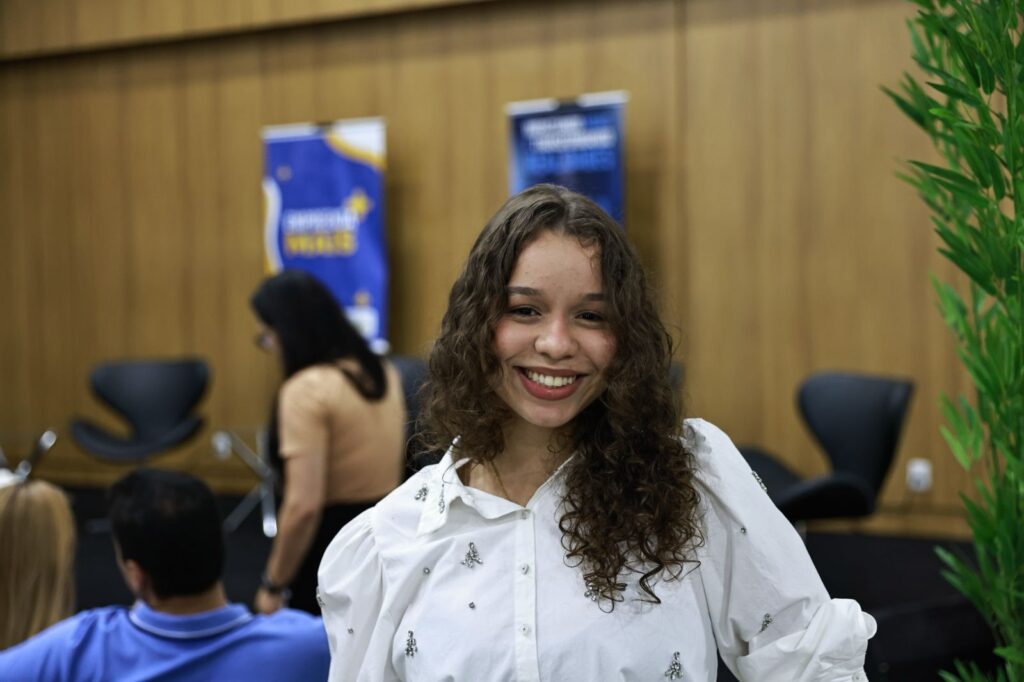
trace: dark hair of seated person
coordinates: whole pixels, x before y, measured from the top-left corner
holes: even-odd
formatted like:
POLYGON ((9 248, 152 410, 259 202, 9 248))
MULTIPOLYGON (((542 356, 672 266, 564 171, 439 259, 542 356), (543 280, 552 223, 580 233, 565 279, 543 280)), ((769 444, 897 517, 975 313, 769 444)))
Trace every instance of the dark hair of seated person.
POLYGON ((183 473, 151 469, 139 469, 127 475, 112 486, 109 492, 109 515, 115 540, 124 561, 133 560, 150 576, 153 592, 160 598, 195 595, 210 589, 221 579, 224 557, 224 541, 221 520, 213 493, 202 481, 183 473))

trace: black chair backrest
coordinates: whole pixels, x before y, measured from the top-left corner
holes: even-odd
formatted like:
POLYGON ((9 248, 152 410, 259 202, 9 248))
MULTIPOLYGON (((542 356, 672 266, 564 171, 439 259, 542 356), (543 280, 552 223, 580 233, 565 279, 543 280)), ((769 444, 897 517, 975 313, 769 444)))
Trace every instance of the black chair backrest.
POLYGON ((407 437, 411 437, 419 414, 420 406, 420 391, 427 375, 427 363, 422 359, 414 356, 394 355, 388 358, 400 373, 407 414, 407 437))
POLYGON ((201 398, 208 384, 210 372, 206 362, 197 358, 169 360, 137 360, 113 361, 100 364, 90 373, 91 386, 96 395, 129 421, 137 439, 157 438, 187 418, 201 398))
POLYGON ((823 372, 811 376, 802 383, 798 395, 798 405, 803 418, 830 460, 834 469, 859 475, 877 491, 881 488, 895 455, 914 384, 905 380, 836 372, 823 372))
POLYGON ((440 461, 444 453, 425 451, 422 443, 417 437, 421 407, 421 392, 428 375, 428 366, 425 360, 412 356, 395 355, 388 358, 401 373, 407 412, 406 435, 406 477, 424 466, 440 461))

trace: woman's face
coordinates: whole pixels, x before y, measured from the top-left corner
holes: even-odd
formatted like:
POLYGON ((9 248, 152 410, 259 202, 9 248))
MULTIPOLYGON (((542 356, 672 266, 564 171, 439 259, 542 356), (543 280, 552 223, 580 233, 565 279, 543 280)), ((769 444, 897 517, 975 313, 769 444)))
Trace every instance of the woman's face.
POLYGON ((616 342, 606 319, 606 303, 597 248, 584 248, 576 238, 545 230, 521 252, 507 286, 507 306, 494 331, 494 351, 501 367, 496 391, 515 414, 515 427, 529 426, 554 430, 567 424, 604 391, 606 369, 614 357, 616 342))

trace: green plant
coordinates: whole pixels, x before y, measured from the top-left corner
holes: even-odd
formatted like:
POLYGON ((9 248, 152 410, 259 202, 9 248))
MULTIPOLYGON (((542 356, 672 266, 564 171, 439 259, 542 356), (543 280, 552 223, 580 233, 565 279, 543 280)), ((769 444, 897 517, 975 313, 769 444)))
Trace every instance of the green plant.
MULTIPOLYGON (((930 136, 944 164, 910 161, 901 177, 914 186, 927 205, 944 254, 966 277, 966 287, 933 279, 941 313, 958 340, 957 351, 973 382, 973 399, 942 397, 942 409, 947 424, 940 430, 956 460, 971 473, 978 495, 961 495, 973 537, 976 562, 938 549, 948 579, 975 604, 994 629, 1002 664, 994 679, 1024 682, 1024 39, 1024 0, 913 0, 918 14, 908 22, 914 60, 924 73, 923 82, 905 72, 898 92, 882 88, 903 112, 930 136)), ((958 664, 955 673, 942 673, 945 680, 988 680, 973 664, 958 664)))

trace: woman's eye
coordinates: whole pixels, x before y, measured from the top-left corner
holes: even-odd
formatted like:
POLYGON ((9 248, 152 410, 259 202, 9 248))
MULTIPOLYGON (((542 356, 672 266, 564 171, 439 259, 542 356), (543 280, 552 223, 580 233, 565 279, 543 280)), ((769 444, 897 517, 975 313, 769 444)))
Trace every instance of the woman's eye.
POLYGON ((509 313, 510 315, 522 317, 527 317, 532 316, 538 314, 535 310, 529 307, 523 306, 519 306, 510 308, 509 313))
POLYGON ((604 316, 599 313, 591 311, 586 311, 579 314, 580 319, 590 322, 604 322, 604 316))

